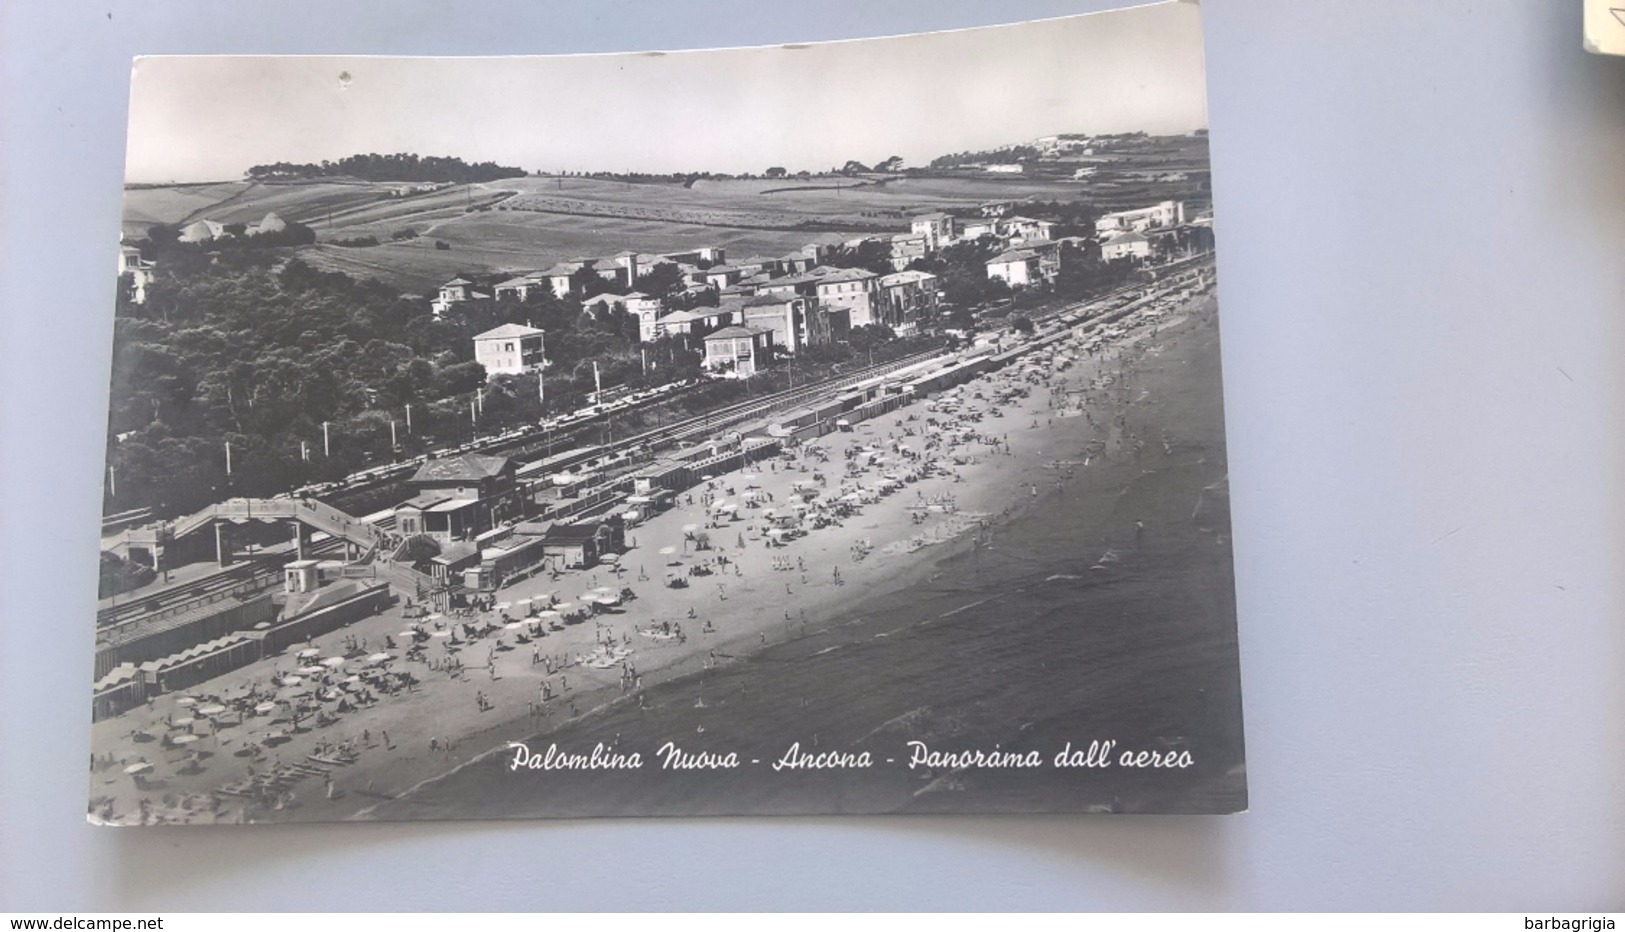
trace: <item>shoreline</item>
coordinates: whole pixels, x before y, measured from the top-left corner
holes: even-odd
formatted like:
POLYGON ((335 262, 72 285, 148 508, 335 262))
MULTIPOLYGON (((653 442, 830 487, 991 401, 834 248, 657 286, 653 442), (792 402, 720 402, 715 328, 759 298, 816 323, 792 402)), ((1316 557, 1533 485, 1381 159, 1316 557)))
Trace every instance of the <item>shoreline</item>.
MULTIPOLYGON (((332 769, 334 795, 329 799, 319 778, 299 782, 292 807, 265 811, 232 803, 216 809, 195 803, 209 789, 243 776, 244 760, 231 749, 241 735, 217 736, 198 742, 213 752, 195 774, 169 776, 149 797, 168 794, 180 803, 151 807, 173 821, 330 821, 372 818, 380 806, 406 805, 413 794, 518 740, 545 749, 548 735, 633 702, 653 687, 678 682, 731 662, 808 637, 842 638, 841 630, 868 617, 878 605, 942 574, 947 563, 1045 503, 1052 487, 1089 486, 1092 474, 1067 453, 1097 443, 1107 450, 1124 440, 1109 420, 1057 415, 1043 383, 974 427, 978 433, 1008 439, 1008 454, 978 444, 974 462, 952 467, 960 479, 932 475, 867 505, 837 526, 822 528, 781 548, 767 548, 760 534, 759 512, 741 507, 741 519, 712 532, 717 554, 728 558, 737 573, 702 577, 683 590, 661 588, 658 550, 682 544, 682 526, 705 521, 699 495, 627 532, 638 544, 622 555, 623 578, 603 567, 529 579, 498 594, 506 602, 553 590, 563 602, 597 585, 631 586, 640 596, 617 611, 547 635, 534 645, 548 656, 563 656, 568 666, 555 675, 532 663, 522 648, 493 653, 489 672, 476 663, 489 641, 464 645, 465 680, 394 661, 421 679, 420 689, 344 715, 337 725, 296 736, 266 763, 304 759, 319 740, 351 740, 360 754, 356 762, 332 769), (597 670, 573 662, 593 647, 600 624, 630 651, 639 687, 625 691, 616 668, 597 670), (665 621, 684 626, 685 642, 653 640, 635 631, 665 621), (952 496, 952 506, 914 524, 909 512, 940 496, 952 496), (560 686, 539 715, 524 706, 542 681, 560 686), (774 570, 773 558, 805 561, 807 572, 774 570), (474 707, 475 693, 489 696, 495 716, 474 707), (441 750, 441 734, 455 742, 451 751, 441 750), (718 633, 699 633, 708 621, 718 633)), ((839 488, 840 448, 856 442, 872 447, 926 441, 927 404, 918 401, 812 444, 829 452, 827 494, 839 488)), ((1088 385, 1155 325, 1171 336, 1207 324, 1187 304, 1159 324, 1137 316, 1124 327, 1129 332, 1092 357, 1079 354, 1065 378, 1088 385)), ((174 694, 96 726, 94 750, 148 756, 121 733, 174 716, 174 694)), ((108 824, 131 824, 129 779, 113 769, 92 773, 91 796, 113 796, 116 816, 108 824)), ((381 639, 408 626, 396 608, 317 640, 326 649, 347 636, 381 639)), ((201 684, 190 693, 225 693, 292 663, 282 656, 201 684)), ((812 472, 754 464, 761 490, 782 502, 791 482, 812 472)), ((993 383, 1019 380, 1020 362, 973 380, 959 390, 967 400, 993 383)), ((743 484, 738 471, 715 479, 720 493, 743 484)), ((859 481, 871 488, 881 468, 869 466, 859 481)), ((430 656, 441 659, 445 641, 434 640, 430 656)), ((237 731, 255 730, 260 720, 248 719, 237 731)))

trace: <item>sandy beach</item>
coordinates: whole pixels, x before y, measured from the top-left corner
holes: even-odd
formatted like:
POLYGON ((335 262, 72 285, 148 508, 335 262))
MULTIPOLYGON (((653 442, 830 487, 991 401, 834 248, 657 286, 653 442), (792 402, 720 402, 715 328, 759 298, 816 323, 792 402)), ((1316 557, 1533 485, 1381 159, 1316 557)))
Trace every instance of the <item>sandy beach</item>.
MULTIPOLYGON (((314 641, 319 658, 273 657, 94 726, 91 819, 116 824, 151 822, 325 821, 359 817, 515 740, 531 740, 610 710, 637 706, 659 684, 722 668, 786 640, 835 631, 844 619, 931 576, 952 555, 969 552, 997 527, 1043 505, 1051 493, 1088 494, 1093 480, 1120 484, 1141 457, 1173 457, 1181 439, 1137 425, 1124 412, 1148 400, 1127 375, 1174 340, 1212 337, 1216 313, 1210 297, 1123 321, 1120 333, 1091 348, 1086 335, 1060 341, 1051 368, 1037 372, 1019 362, 941 395, 915 403, 680 495, 677 506, 627 531, 629 548, 618 565, 533 577, 497 594, 509 608, 470 619, 442 618, 419 663, 401 657, 412 625, 401 606, 314 641), (199 704, 271 688, 272 677, 324 659, 381 651, 393 655, 380 668, 412 674, 418 685, 344 713, 333 723, 295 733, 272 747, 263 738, 288 726, 278 715, 199 719, 199 704), (636 598, 523 644, 525 598, 572 603, 599 587, 632 590, 636 598), (840 521, 775 547, 769 540, 767 510, 787 512, 799 483, 815 485, 814 503, 851 499, 840 521), (280 772, 279 792, 254 798, 215 792, 280 772), (504 624, 494 635, 468 641, 451 633, 453 623, 504 624), (135 739, 138 735, 198 734, 181 747, 135 739), (711 548, 696 551, 690 526, 709 534, 711 548), (717 516, 717 504, 736 505, 735 517, 717 516), (668 572, 687 580, 685 588, 667 587, 668 572), (897 487, 882 495, 888 473, 897 487), (126 771, 150 764, 139 777, 126 771)), ((327 667, 335 681, 360 671, 354 660, 327 667)))

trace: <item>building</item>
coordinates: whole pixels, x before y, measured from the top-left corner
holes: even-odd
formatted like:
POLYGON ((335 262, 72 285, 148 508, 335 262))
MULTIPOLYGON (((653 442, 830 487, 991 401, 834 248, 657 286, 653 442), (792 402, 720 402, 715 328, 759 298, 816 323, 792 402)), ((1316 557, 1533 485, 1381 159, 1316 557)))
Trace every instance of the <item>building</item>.
POLYGON ((741 305, 741 319, 744 326, 772 331, 772 345, 781 346, 793 355, 810 344, 814 335, 810 329, 808 299, 792 292, 759 293, 744 300, 741 305))
POLYGON ((1145 259, 1151 254, 1150 240, 1142 233, 1130 231, 1118 233, 1107 238, 1101 245, 1101 255, 1104 260, 1109 261, 1125 258, 1145 259))
POLYGON ((881 277, 879 281, 884 307, 883 322, 901 335, 934 318, 940 299, 940 283, 937 275, 920 271, 905 270, 881 277))
POLYGON ((126 296, 131 303, 140 304, 145 302, 147 286, 154 280, 156 263, 143 259, 138 248, 130 246, 121 246, 119 260, 119 275, 126 289, 126 296))
POLYGON ((801 248, 800 252, 813 260, 813 267, 826 261, 843 246, 844 237, 840 234, 834 232, 821 234, 801 248))
POLYGON ((588 299, 583 302, 584 311, 597 315, 607 308, 617 308, 639 319, 639 341, 644 342, 651 342, 657 337, 656 322, 665 307, 660 299, 638 292, 632 292, 626 295, 602 294, 588 299))
POLYGON ((539 274, 547 283, 555 297, 562 299, 567 299, 573 295, 575 291, 573 280, 574 275, 585 264, 578 260, 576 261, 558 263, 539 274))
POLYGON ((530 272, 501 282, 494 286, 493 291, 497 300, 513 299, 520 301, 526 300, 532 291, 551 290, 551 284, 544 272, 530 272))
POLYGON ((894 271, 902 271, 917 259, 923 259, 934 249, 930 245, 931 240, 925 235, 911 232, 895 234, 889 243, 890 253, 889 258, 894 271))
POLYGON ((625 550, 624 526, 617 517, 605 519, 576 523, 556 522, 546 528, 541 537, 544 556, 554 559, 558 568, 585 568, 597 565, 604 555, 625 550))
POLYGON ((745 270, 737 266, 727 265, 718 265, 702 270, 699 274, 702 281, 719 291, 740 281, 745 275, 745 270))
POLYGON ((701 306, 688 310, 673 311, 659 318, 655 323, 656 336, 677 336, 693 338, 702 338, 717 330, 727 326, 733 322, 731 311, 727 309, 701 306))
POLYGON ((778 258, 760 255, 756 255, 731 264, 740 270, 743 277, 747 279, 762 273, 775 274, 779 264, 778 258))
POLYGON ((396 508, 397 529, 404 536, 424 535, 434 538, 444 547, 458 540, 470 540, 501 523, 522 517, 523 501, 515 479, 516 467, 507 457, 464 454, 426 462, 408 482, 416 491, 414 497, 396 508))
POLYGON ((475 361, 485 367, 487 380, 499 374, 519 374, 540 370, 544 365, 545 335, 542 329, 510 323, 474 336, 475 361))
POLYGON ((589 261, 602 278, 612 281, 620 287, 628 289, 636 288, 639 276, 640 258, 638 253, 631 251, 624 251, 613 256, 589 261))
POLYGON ((777 266, 776 274, 783 276, 803 274, 811 270, 817 263, 815 258, 803 252, 794 252, 780 257, 776 260, 777 266))
POLYGON ((1016 215, 1005 219, 1001 224, 1003 234, 1013 242, 1022 242, 1038 240, 1049 240, 1054 226, 1053 222, 1016 215))
POLYGON ((988 279, 1003 279, 1010 287, 1026 287, 1043 283, 1043 278, 1040 267, 1041 259, 1037 252, 1030 250, 1013 250, 1001 254, 987 261, 986 266, 988 279))
POLYGON ((431 301, 434 316, 439 317, 456 304, 470 301, 491 298, 490 294, 476 290, 473 282, 458 276, 439 287, 437 297, 431 301))
POLYGON ((663 254, 662 259, 681 265, 716 265, 725 262, 725 249, 721 247, 703 247, 692 250, 663 254))
POLYGON ((864 269, 837 269, 817 278, 816 291, 819 311, 826 319, 830 334, 840 334, 853 327, 864 326, 878 322, 880 308, 879 275, 864 269))
POLYGON ((955 221, 953 217, 943 212, 933 212, 913 217, 911 221, 911 232, 926 239, 926 248, 933 253, 955 238, 955 221))
POLYGON ((198 242, 204 242, 219 238, 225 235, 224 224, 209 220, 198 220, 183 227, 176 238, 181 242, 193 243, 198 242))
POLYGON ((1149 207, 1105 214, 1096 221, 1096 233, 1100 235, 1117 232, 1144 232, 1148 229, 1177 226, 1185 222, 1184 202, 1168 200, 1149 207))
POLYGON ((999 230, 998 221, 994 218, 964 220, 960 225, 959 238, 963 240, 974 240, 987 235, 997 235, 999 230))
POLYGON ((249 225, 245 231, 247 235, 258 235, 286 231, 287 224, 276 212, 268 212, 257 224, 249 225))
POLYGON ((704 337, 705 352, 702 364, 707 371, 731 372, 739 376, 748 378, 772 361, 772 343, 773 331, 763 327, 729 326, 704 337))

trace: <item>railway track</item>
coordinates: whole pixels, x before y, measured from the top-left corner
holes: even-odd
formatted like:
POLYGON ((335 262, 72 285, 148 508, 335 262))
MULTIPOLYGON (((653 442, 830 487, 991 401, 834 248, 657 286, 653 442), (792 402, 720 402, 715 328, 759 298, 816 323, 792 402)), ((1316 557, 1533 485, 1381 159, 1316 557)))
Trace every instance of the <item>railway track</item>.
MULTIPOLYGON (((258 556, 199 578, 176 584, 145 594, 104 600, 97 613, 97 629, 101 630, 139 620, 154 620, 171 617, 204 604, 238 594, 250 594, 277 585, 280 581, 284 564, 293 557, 291 553, 272 552, 258 556)), ((339 541, 328 540, 313 544, 312 550, 318 554, 330 552, 339 546, 339 541)))

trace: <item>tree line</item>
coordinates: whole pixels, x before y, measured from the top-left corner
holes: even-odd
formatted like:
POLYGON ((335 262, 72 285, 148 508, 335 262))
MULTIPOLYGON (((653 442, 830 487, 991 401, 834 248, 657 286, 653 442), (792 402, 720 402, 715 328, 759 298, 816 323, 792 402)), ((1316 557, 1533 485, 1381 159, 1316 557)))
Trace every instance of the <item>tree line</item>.
POLYGON ((316 163, 278 162, 251 166, 245 174, 249 180, 262 181, 296 180, 335 177, 352 177, 375 182, 400 182, 473 183, 525 176, 527 172, 520 168, 499 165, 489 161, 470 164, 457 157, 421 156, 411 153, 382 154, 369 153, 353 155, 334 161, 326 160, 316 163))

